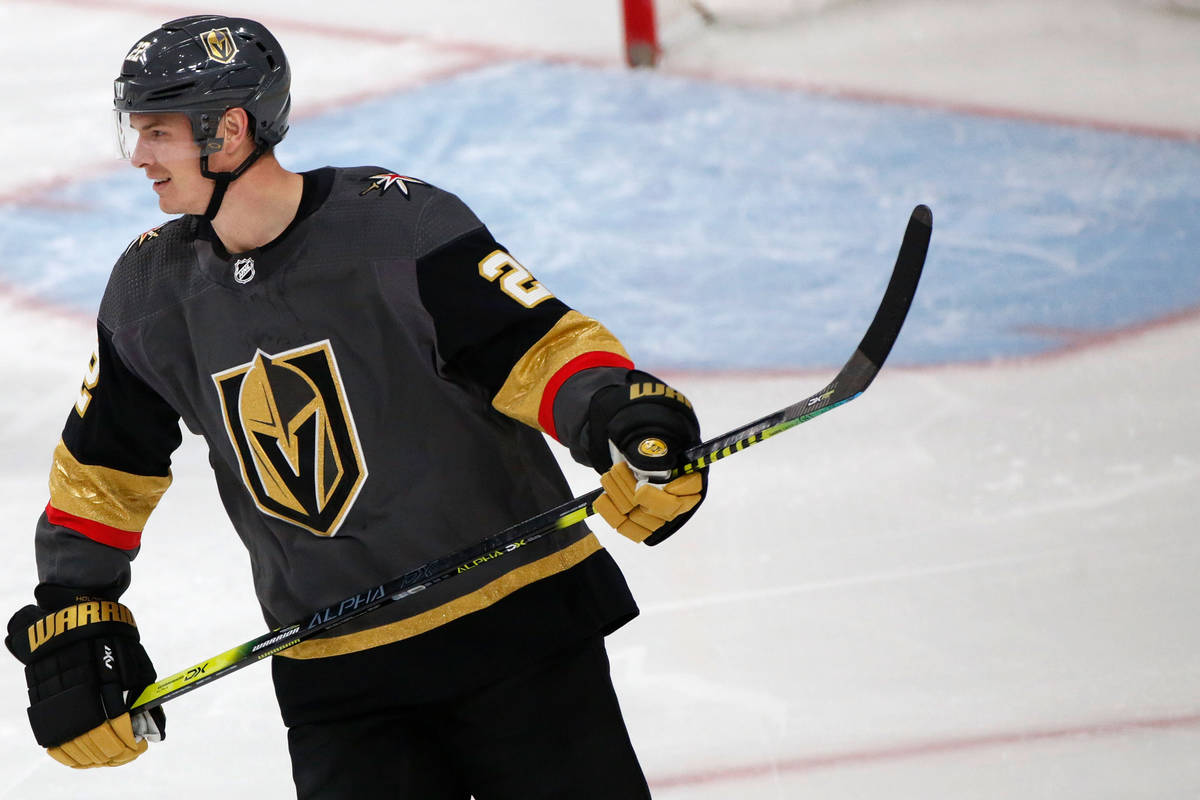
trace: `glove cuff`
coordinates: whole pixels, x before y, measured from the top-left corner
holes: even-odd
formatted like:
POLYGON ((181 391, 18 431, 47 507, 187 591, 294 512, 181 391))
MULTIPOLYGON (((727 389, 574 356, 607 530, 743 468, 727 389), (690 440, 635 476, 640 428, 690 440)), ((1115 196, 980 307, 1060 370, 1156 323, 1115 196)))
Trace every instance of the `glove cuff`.
POLYGON ((596 393, 589 406, 588 455, 592 467, 603 474, 614 465, 608 446, 610 439, 633 468, 646 472, 669 471, 679 464, 686 448, 700 439, 698 420, 690 402, 684 395, 648 373, 631 369, 623 386, 609 386, 596 393))

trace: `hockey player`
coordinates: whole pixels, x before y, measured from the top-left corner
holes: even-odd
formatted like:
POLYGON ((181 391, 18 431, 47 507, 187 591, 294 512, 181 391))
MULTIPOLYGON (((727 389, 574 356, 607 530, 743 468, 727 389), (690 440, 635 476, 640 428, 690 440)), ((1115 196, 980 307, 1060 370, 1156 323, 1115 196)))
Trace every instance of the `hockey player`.
MULTIPOLYGON (((546 433, 603 475, 599 514, 624 535, 655 545, 681 527, 705 496, 704 472, 663 483, 687 447, 699 441, 698 419, 684 396, 634 366, 619 342, 599 323, 567 307, 523 267, 456 196, 383 167, 323 168, 297 175, 283 168, 272 151, 289 129, 289 64, 274 36, 251 20, 202 15, 171 21, 134 43, 114 84, 118 125, 131 163, 151 181, 162 211, 180 216, 134 239, 114 267, 98 313, 98 345, 53 457, 49 504, 36 526, 37 600, 11 617, 5 644, 26 666, 33 734, 55 759, 77 768, 130 762, 165 731, 162 708, 129 716, 129 701, 156 678, 130 610, 121 603, 148 516, 171 481, 170 456, 181 440, 180 421, 206 441, 223 504, 250 557, 257 596, 269 626, 286 623, 565 501, 571 494, 542 434, 546 433)), ((273 674, 300 797, 521 798, 637 798, 649 794, 613 692, 602 638, 638 612, 614 559, 581 523, 275 656, 273 674)))

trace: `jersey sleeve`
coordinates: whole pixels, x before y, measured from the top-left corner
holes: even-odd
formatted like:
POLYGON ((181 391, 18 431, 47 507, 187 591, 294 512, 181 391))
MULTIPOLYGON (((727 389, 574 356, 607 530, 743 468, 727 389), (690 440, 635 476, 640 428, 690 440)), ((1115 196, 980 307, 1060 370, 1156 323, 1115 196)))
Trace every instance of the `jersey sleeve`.
POLYGON ((603 324, 568 307, 537 279, 452 195, 444 194, 430 202, 419 224, 417 266, 420 300, 433 318, 440 357, 455 371, 483 386, 500 412, 543 431, 569 447, 577 460, 587 447, 580 448, 591 394, 603 386, 622 383, 633 362, 621 343, 603 324))
POLYGON ((35 544, 40 584, 91 589, 114 599, 129 585, 130 562, 137 554, 146 521, 171 482, 170 457, 181 441, 178 413, 128 368, 114 346, 112 334, 102 323, 97 325, 97 347, 53 455, 49 484, 49 501, 38 523, 35 544))

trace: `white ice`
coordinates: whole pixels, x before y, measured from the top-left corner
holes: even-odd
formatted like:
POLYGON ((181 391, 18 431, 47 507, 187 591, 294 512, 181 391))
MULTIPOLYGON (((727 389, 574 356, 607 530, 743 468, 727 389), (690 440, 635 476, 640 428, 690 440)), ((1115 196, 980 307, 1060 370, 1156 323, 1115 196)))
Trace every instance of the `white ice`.
MULTIPOLYGON (((1194 798, 1200 794, 1200 608, 1198 531, 1200 316, 1190 313, 1046 358, 926 369, 888 368, 862 399, 719 466, 703 514, 676 539, 653 551, 604 533, 642 605, 643 616, 610 639, 614 675, 633 737, 658 798, 1023 798, 1194 798)), ((1066 118, 1175 136, 1200 136, 1200 20, 1177 3, 1130 0, 882 0, 846 3, 772 31, 687 31, 663 69, 1037 117, 1066 118)), ((547 0, 445 0, 436 4, 244 0, 238 11, 276 24, 308 94, 296 118, 461 68, 530 52, 619 68, 619 3, 558 3, 547 0)), ((162 0, 11 0, 2 5, 0 202, 24 202, 62 181, 110 168, 109 83, 118 52, 137 36, 195 7, 162 0)), ((147 797, 283 798, 291 795, 287 754, 266 665, 257 665, 168 704, 169 739, 126 768, 72 773, 42 755, 26 729, 21 668, 0 658, 0 797, 26 800, 147 797)), ((222 516, 199 441, 189 441, 175 458, 175 484, 153 516, 127 598, 161 674, 182 668, 263 632, 243 551, 222 516)), ((48 459, 92 348, 92 321, 0 286, 0 332, 5 340, 0 505, 5 525, 0 576, 0 610, 27 603, 34 578, 31 525, 45 503, 48 459)), ((809 394, 828 375, 671 375, 692 397, 709 432, 722 431, 809 394)), ((566 462, 573 485, 583 492, 595 478, 566 462)))

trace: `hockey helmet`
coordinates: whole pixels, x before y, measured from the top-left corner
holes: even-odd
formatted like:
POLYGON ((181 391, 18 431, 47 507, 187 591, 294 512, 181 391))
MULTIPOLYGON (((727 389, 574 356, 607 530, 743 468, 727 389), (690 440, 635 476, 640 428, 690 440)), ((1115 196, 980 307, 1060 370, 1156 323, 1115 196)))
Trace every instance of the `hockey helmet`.
POLYGON ((282 140, 287 131, 290 108, 290 68, 277 39, 261 24, 252 20, 204 14, 172 20, 138 40, 125 57, 119 76, 114 82, 114 100, 121 153, 128 159, 136 141, 130 141, 129 114, 140 113, 182 112, 189 118, 203 157, 222 148, 218 124, 225 110, 242 107, 252 119, 252 134, 257 150, 267 150, 282 140))

